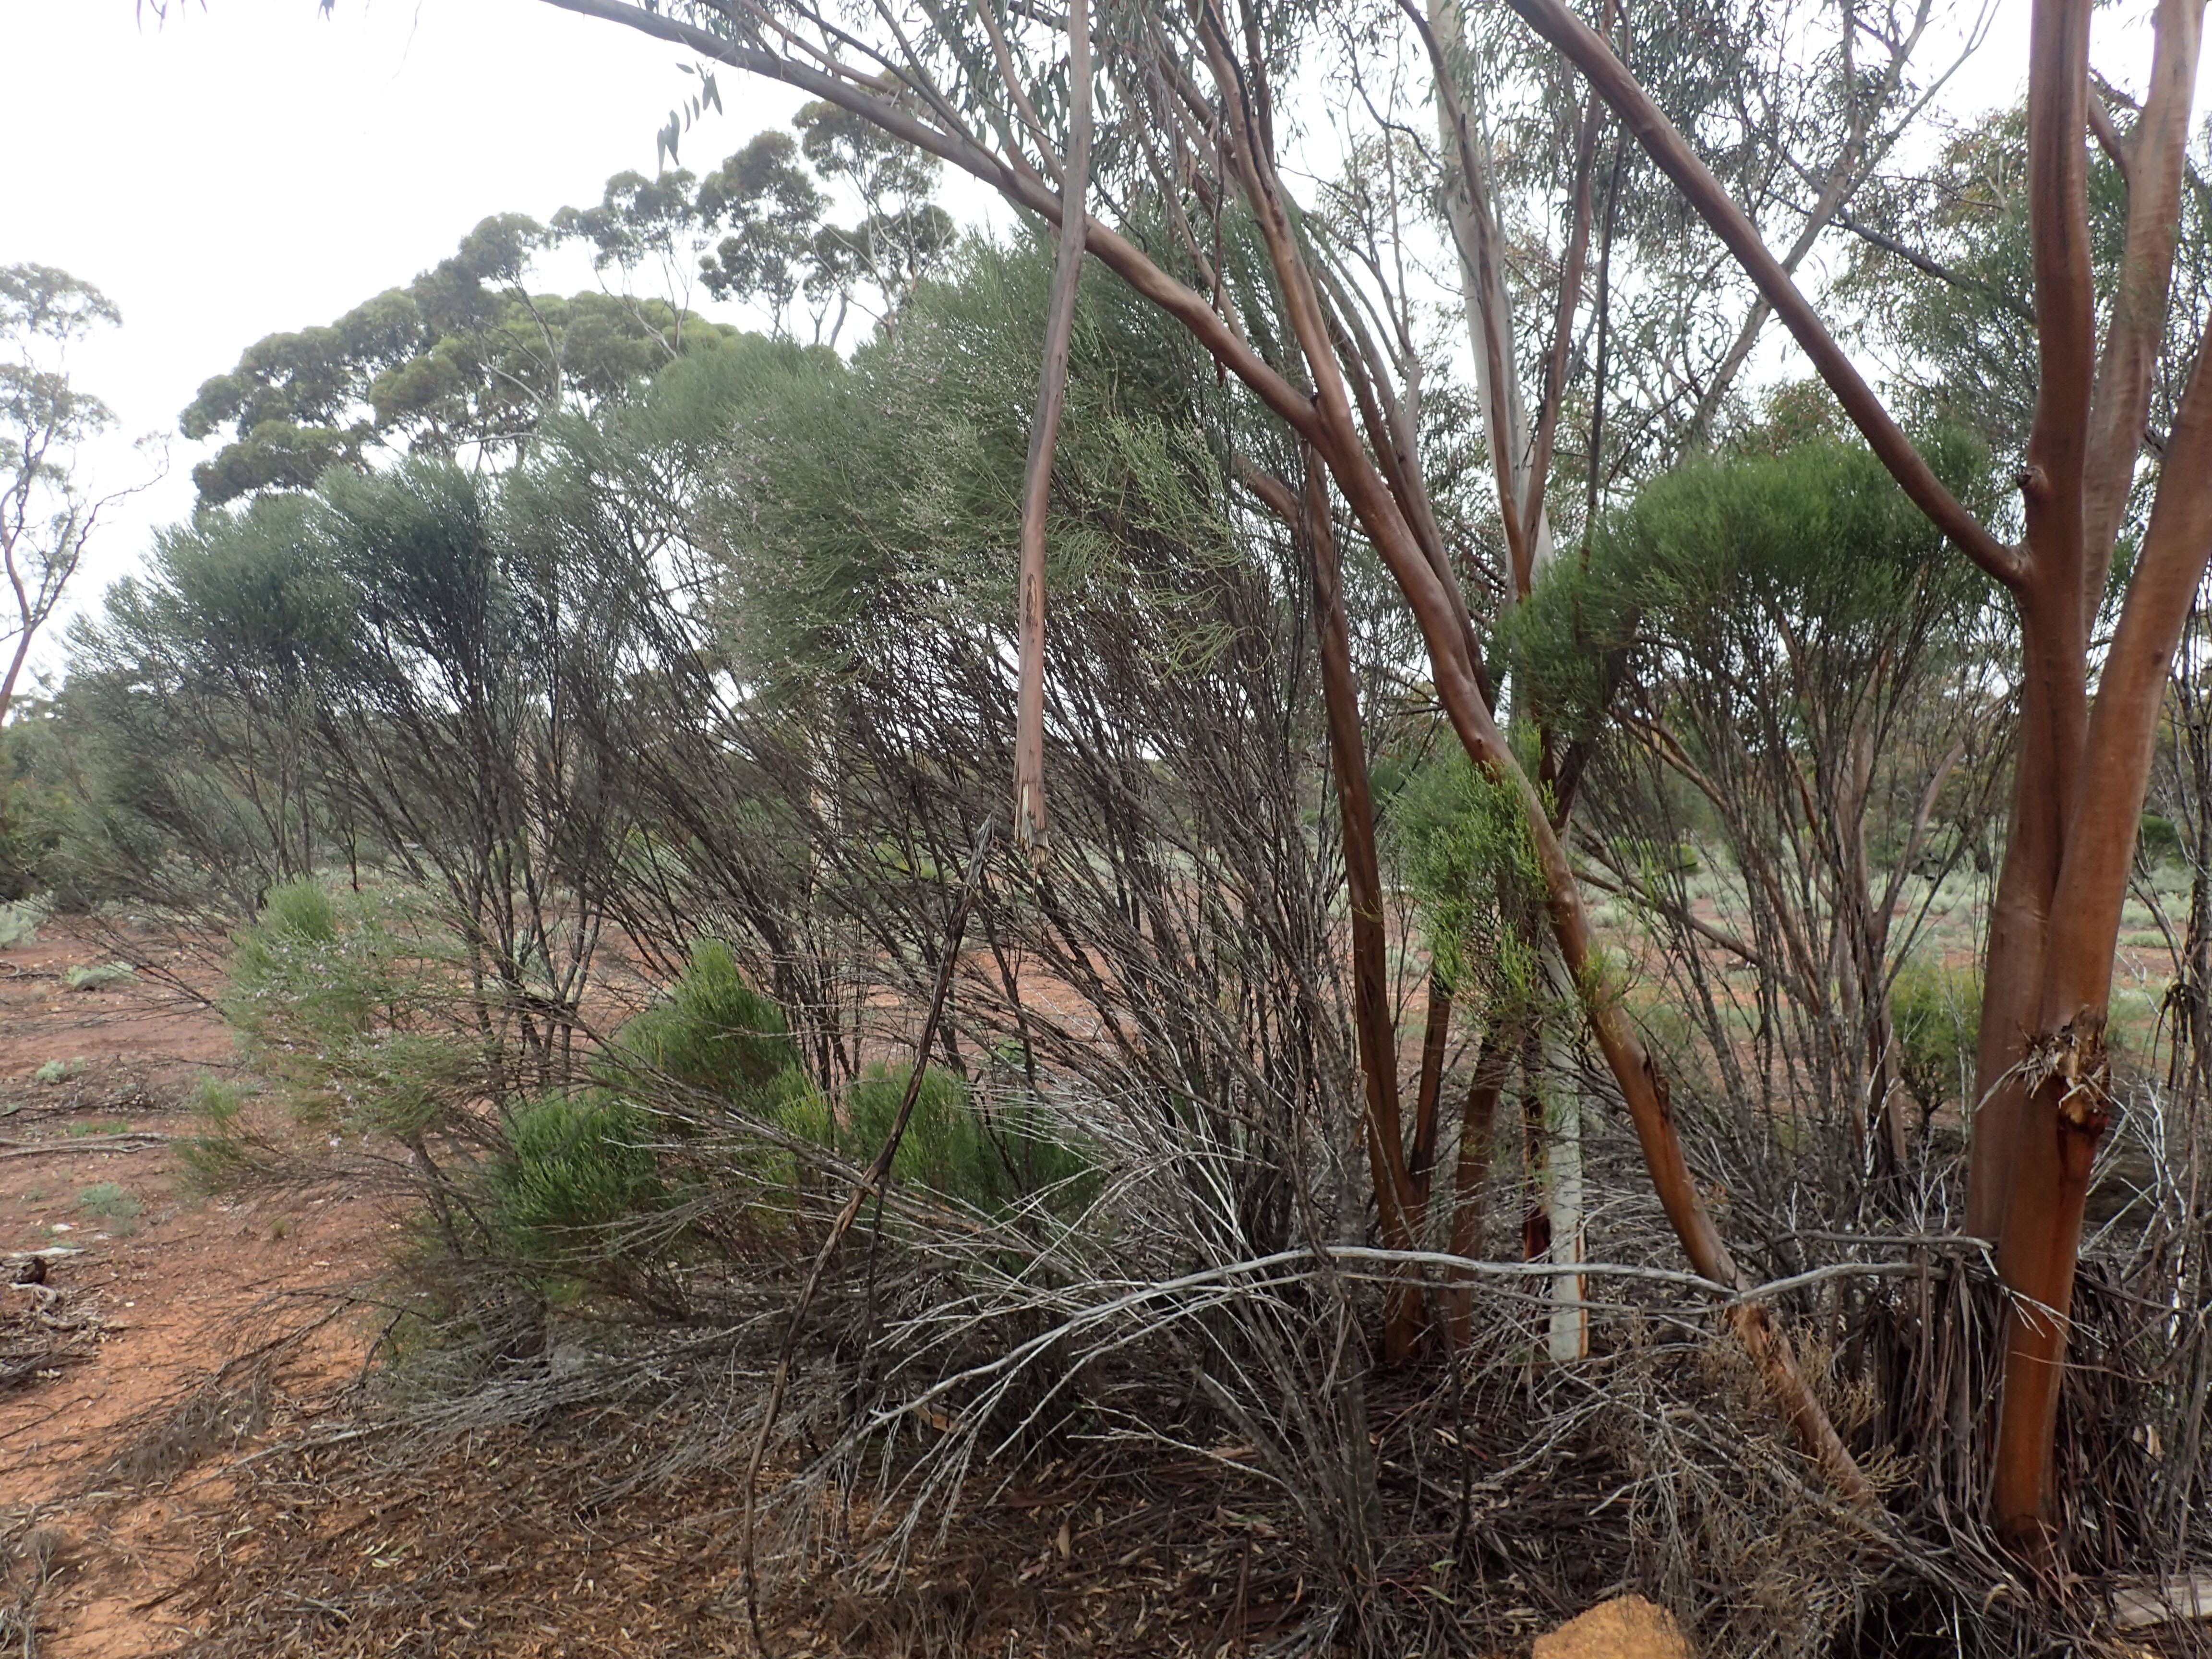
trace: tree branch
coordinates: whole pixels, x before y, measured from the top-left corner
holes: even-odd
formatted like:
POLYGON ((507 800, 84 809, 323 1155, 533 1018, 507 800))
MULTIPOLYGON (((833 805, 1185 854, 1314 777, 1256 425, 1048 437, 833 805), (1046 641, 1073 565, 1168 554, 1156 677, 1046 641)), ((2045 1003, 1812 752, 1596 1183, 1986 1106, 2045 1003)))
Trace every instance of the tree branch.
POLYGON ((1054 447, 1064 404, 1073 323, 1084 257, 1091 131, 1091 73, 1087 0, 1072 0, 1068 17, 1071 132, 1061 193, 1062 210, 1042 352, 1037 407, 1026 462, 1021 513, 1018 604, 1019 646, 1016 746, 1016 837, 1035 862, 1042 862, 1047 822, 1043 773, 1043 661, 1045 638, 1046 526, 1054 447))
POLYGON ((2027 570, 2021 551, 1997 540, 1950 494, 1895 422, 1764 242, 1755 227, 1603 40, 1558 0, 1507 0, 1513 10, 1579 68, 1724 244, 1794 337, 1867 441, 1916 505, 1974 562, 2007 587, 2018 587, 2027 570))

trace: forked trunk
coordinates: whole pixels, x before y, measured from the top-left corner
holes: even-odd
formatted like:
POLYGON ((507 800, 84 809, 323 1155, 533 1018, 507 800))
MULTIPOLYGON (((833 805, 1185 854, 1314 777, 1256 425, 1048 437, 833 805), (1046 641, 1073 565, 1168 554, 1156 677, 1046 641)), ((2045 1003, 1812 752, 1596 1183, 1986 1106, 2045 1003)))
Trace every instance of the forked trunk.
POLYGON ((2114 958, 2137 827, 2149 776, 2166 678, 2212 546, 2212 333, 2207 333, 2169 440, 2149 525, 2075 763, 2077 785, 2048 915, 2031 1022, 2009 1071, 2019 1081, 2020 1112, 2013 1131, 1999 1233, 1999 1268, 2012 1295, 1993 1486, 1996 1519, 2004 1532, 2035 1556, 2057 1542, 2051 1454, 2075 1273, 2096 1147, 2110 1118, 2109 1066, 2105 1041, 2114 958))

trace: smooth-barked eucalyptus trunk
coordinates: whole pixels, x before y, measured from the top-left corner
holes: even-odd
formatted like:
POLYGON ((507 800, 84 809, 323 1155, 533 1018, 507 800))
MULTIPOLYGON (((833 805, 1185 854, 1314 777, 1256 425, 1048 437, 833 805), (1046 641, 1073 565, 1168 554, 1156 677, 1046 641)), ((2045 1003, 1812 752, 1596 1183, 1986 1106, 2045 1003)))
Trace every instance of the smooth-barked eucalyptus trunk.
POLYGON ((2036 0, 2031 36, 2027 178, 2040 380, 2021 486, 2027 535, 2017 548, 2000 543, 1944 489, 1826 330, 1747 220, 1599 37, 1557 0, 1508 0, 1520 15, 1582 70, 1757 283, 1875 452, 1934 523, 2011 594, 2021 629, 2019 725, 2009 831, 1988 936, 1967 1218, 1970 1231, 1996 1238, 1998 1268, 2010 1297, 1990 1492, 1998 1529, 2033 1560, 2054 1558, 2060 1532, 2052 1455, 2076 1264, 2094 1157, 2112 1110, 2106 1030, 2118 933, 2168 671, 2212 549, 2212 336, 2203 341, 2163 450, 2150 517, 2111 644, 2097 659, 2091 630, 2132 487, 2167 314, 2189 118, 2201 45, 2203 0, 2160 0, 2149 90, 2132 134, 2115 143, 2129 193, 2125 248, 2100 352, 2086 194, 2091 0, 2036 0))

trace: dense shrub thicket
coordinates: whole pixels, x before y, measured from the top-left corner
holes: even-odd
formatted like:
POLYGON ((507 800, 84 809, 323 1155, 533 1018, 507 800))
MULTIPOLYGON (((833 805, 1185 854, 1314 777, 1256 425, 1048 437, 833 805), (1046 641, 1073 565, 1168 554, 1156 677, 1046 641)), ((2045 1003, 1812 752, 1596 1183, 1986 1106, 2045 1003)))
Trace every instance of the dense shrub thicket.
MULTIPOLYGON (((1978 998, 1936 927, 1984 878, 2008 694, 1988 597, 1856 444, 1778 414, 1594 526, 1587 558, 1494 631, 1531 771, 1576 800, 1575 851, 1605 902, 1600 986, 1563 984, 1540 941, 1543 898, 1524 818, 1450 744, 1368 549, 1342 536, 1347 648, 1370 737, 1394 1018, 1426 1028, 1403 1057, 1420 1261, 1380 1262, 1358 1044, 1345 982, 1345 866, 1312 618, 1317 539, 1238 479, 1303 477, 1281 429, 1122 289, 1084 289, 1054 499, 1048 846, 969 860, 1013 770, 1012 544, 1048 262, 1035 249, 969 244, 853 360, 759 337, 706 337, 620 398, 546 418, 506 473, 427 454, 202 510, 75 631, 66 690, 7 728, 0 885, 222 943, 221 1003, 262 1092, 208 1085, 193 1163, 210 1185, 346 1178, 392 1194, 410 1219, 384 1397, 417 1425, 451 1431, 619 1395, 693 1409, 676 1463, 799 1467, 773 1516, 787 1541, 823 1523, 819 1482, 886 1480, 901 1550, 980 1462, 1104 1445, 1241 1447, 1303 1530, 1340 1626, 1381 1650, 1417 1615, 1384 1588, 1442 1553, 1502 1583, 1522 1568, 1510 1511, 1480 1520, 1455 1420, 1490 1412, 1504 1470, 1572 1455, 1619 1478, 1610 1564, 1726 1633, 1756 1613, 1772 1650, 1801 1653, 1960 1599, 1993 1567, 1922 1548, 1970 1504, 1954 1389, 1979 1388, 1929 1298, 1989 1316, 1987 1272, 1948 1246, 1978 998), (1669 1058, 1672 1112, 1749 1272, 1796 1286, 1778 1301, 1852 1449, 1890 1482, 1891 1529, 1812 1508, 1759 1401, 1692 1319, 1662 1212, 1572 1012, 1578 994, 1621 1001, 1669 1058), (1380 1372, 1369 1334, 1417 1281, 1437 1314, 1409 1370, 1380 1372), (886 1181, 849 1207, 865 1171, 894 1142, 886 1181), (790 1373, 789 1406, 763 1409, 763 1376, 790 1373)), ((2156 1029, 2141 1047, 2143 1111, 2119 1127, 2085 1340, 2167 1355, 2072 1408, 2064 1455, 2106 1460, 2081 1560, 2112 1568, 2191 1537, 2203 1452, 2185 1425, 2207 1341, 2150 1331, 2141 1310, 2206 1271, 2176 1162, 2195 1062, 2156 1029)), ((2173 862, 2142 869, 2145 897, 2205 924, 2206 796, 2175 774, 2173 862)), ((1443 441, 1427 494, 1461 546, 1491 537, 1479 459, 1443 441)), ((1940 434, 1930 444, 1962 495, 1991 489, 1986 456, 1940 434)), ((1448 433, 1466 414, 1440 386, 1419 417, 1448 433)))

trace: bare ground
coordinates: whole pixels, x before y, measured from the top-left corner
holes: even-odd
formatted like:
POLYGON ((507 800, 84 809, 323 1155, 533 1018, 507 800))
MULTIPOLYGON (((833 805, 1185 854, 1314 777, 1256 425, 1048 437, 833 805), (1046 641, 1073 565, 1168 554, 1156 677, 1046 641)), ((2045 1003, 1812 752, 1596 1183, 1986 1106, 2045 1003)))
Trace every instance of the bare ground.
POLYGON ((325 1311, 329 1288, 365 1279, 376 1259, 382 1219, 368 1203, 337 1197, 277 1208, 211 1202, 190 1190, 173 1138, 191 1133, 187 1098, 200 1076, 234 1066, 231 1040, 215 1014, 142 981, 71 991, 64 975, 106 960, 98 939, 61 919, 0 957, 0 1247, 14 1279, 27 1252, 46 1252, 44 1285, 0 1284, 0 1346, 42 1361, 9 1386, 0 1370, 0 1528, 19 1559, 11 1564, 17 1620, 33 1600, 39 1655, 116 1659, 162 1650, 181 1633, 166 1593, 190 1576, 203 1549, 198 1517, 222 1506, 222 1481, 208 1478, 297 1396, 324 1391, 356 1370, 364 1345, 359 1324, 335 1319, 268 1365, 226 1365, 325 1311))
MULTIPOLYGON (((717 1469, 605 1503, 608 1470, 681 1425, 628 1426, 612 1412, 557 1431, 500 1431, 425 1458, 382 1459, 375 1444, 345 1441, 344 1394, 360 1375, 377 1322, 344 1311, 349 1291, 374 1280, 395 1219, 361 1197, 229 1202, 195 1192, 177 1142, 193 1132, 190 1096, 203 1076, 235 1073, 233 1042, 216 1012, 145 978, 71 991, 67 971, 112 960, 97 931, 57 918, 31 943, 0 951, 0 1646, 49 1659, 131 1659, 154 1654, 719 1655, 757 1653, 737 1562, 735 1475, 717 1469), (37 1256, 44 1283, 9 1284, 37 1256)), ((1296 1623, 1310 1601, 1285 1516, 1215 1466, 1123 1472, 1066 1464, 963 1516, 957 1534, 896 1581, 860 1582, 836 1550, 775 1576, 761 1633, 777 1654, 1006 1655, 1206 1651, 1296 1623)))

